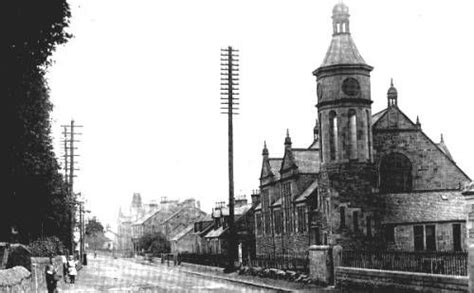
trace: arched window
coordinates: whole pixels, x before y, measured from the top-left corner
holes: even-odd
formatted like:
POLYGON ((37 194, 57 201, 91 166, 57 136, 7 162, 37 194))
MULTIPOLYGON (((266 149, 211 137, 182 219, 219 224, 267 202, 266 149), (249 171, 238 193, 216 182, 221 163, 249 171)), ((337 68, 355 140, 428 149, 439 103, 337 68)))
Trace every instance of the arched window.
POLYGON ((320 137, 319 138, 319 148, 320 159, 322 163, 323 161, 323 152, 322 135, 322 125, 321 114, 318 115, 319 122, 318 124, 320 137))
POLYGON ((349 132, 349 158, 352 159, 357 159, 357 120, 356 113, 354 109, 350 109, 348 114, 349 120, 349 128, 348 126, 349 132))
POLYGON ((335 112, 331 111, 329 114, 329 140, 330 156, 330 160, 336 160, 337 146, 337 116, 335 112))
POLYGON ((366 110, 366 125, 367 129, 366 140, 367 140, 366 144, 367 150, 367 158, 370 162, 372 160, 371 157, 372 157, 371 150, 372 147, 371 142, 370 136, 371 134, 371 119, 370 114, 368 110, 366 110))
POLYGON ((408 192, 412 190, 412 165, 409 159, 405 156, 399 153, 392 153, 387 155, 383 156, 380 164, 380 191, 385 193, 408 192))

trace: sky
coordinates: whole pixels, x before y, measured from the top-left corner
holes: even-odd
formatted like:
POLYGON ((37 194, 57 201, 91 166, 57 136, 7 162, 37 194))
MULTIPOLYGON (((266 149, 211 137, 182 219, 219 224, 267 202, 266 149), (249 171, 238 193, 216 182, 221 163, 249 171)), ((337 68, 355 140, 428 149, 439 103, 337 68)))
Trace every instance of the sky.
MULTIPOLYGON (((286 130, 290 133, 294 147, 308 147, 313 139, 312 130, 317 116, 316 83, 312 71, 320 65, 330 44, 332 32, 332 7, 340 0, 200 0, 157 1, 153 0, 69 0, 72 16, 69 31, 75 37, 55 51, 47 76, 53 105, 52 120, 53 135, 57 156, 61 155, 61 125, 73 120, 83 126, 78 151, 78 170, 74 190, 85 196, 87 208, 105 224, 115 225, 119 206, 129 206, 134 192, 140 192, 144 201, 161 198, 182 199, 193 197, 200 200, 202 209, 209 214, 216 201, 226 201, 228 196, 227 165, 227 117, 220 114, 220 49, 230 45, 240 50, 240 115, 234 119, 234 174, 236 195, 250 195, 252 190, 258 189, 263 143, 266 139, 271 157, 282 157, 286 130)), ((473 0, 428 1, 370 0, 343 0, 349 7, 351 33, 357 47, 367 63, 375 68, 371 73, 372 113, 378 112, 387 106, 386 94, 392 77, 398 92, 398 105, 414 122, 418 114, 424 132, 437 143, 444 133, 444 140, 457 164, 474 179, 473 138, 473 85, 474 51, 472 15, 474 4, 473 0)))

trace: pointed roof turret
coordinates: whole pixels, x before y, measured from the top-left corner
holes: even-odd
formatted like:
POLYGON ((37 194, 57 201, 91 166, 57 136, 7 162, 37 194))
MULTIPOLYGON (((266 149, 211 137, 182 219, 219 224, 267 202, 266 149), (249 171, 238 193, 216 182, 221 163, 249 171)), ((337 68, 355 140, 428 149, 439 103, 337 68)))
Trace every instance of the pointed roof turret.
POLYGON ((447 147, 444 142, 444 138, 442 132, 441 134, 440 141, 437 145, 441 150, 444 154, 446 154, 451 160, 453 159, 447 147))
POLYGON ((262 156, 267 157, 269 156, 269 152, 267 148, 266 141, 264 141, 264 147, 262 151, 262 156))
POLYGON ((285 148, 290 149, 291 149, 292 141, 291 143, 291 138, 289 134, 289 130, 287 129, 284 145, 285 145, 285 148))
POLYGON ((417 129, 421 129, 421 124, 419 118, 419 116, 417 116, 416 121, 416 127, 417 129))
POLYGON ((397 102, 398 94, 397 89, 394 87, 393 82, 393 77, 391 80, 391 84, 389 89, 388 90, 387 94, 388 104, 389 107, 393 106, 397 106, 397 102))
POLYGON ((333 20, 333 34, 331 43, 321 66, 322 67, 339 64, 366 64, 366 63, 360 54, 350 34, 349 19, 350 16, 348 7, 344 3, 340 2, 334 6, 332 18, 333 20))
POLYGON ((313 129, 314 139, 316 142, 319 138, 319 122, 317 118, 315 121, 315 125, 313 129))

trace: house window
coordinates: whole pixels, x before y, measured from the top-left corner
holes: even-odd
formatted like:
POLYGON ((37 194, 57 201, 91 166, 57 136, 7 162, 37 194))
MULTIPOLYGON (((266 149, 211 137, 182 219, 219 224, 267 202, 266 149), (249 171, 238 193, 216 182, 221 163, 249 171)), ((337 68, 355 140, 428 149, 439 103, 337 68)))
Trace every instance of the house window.
POLYGON ((367 237, 371 238, 372 236, 372 218, 369 216, 367 216, 366 219, 366 232, 367 237))
POLYGON ((436 249, 436 236, 435 225, 427 225, 425 226, 426 240, 426 250, 433 251, 437 250, 436 249))
POLYGON ((261 235, 263 231, 262 230, 262 214, 260 213, 256 213, 256 233, 257 235, 261 235))
POLYGON ((337 116, 335 112, 331 111, 329 114, 329 140, 330 156, 330 160, 336 160, 337 146, 337 116))
POLYGON ((353 211, 353 228, 354 232, 360 231, 359 230, 359 215, 358 211, 353 211))
POLYGON ((384 232, 385 240, 388 242, 395 242, 395 226, 393 225, 386 225, 384 228, 384 232))
POLYGON ((262 203, 263 221, 264 231, 266 235, 270 235, 271 233, 271 221, 270 217, 271 215, 269 207, 270 203, 270 198, 269 191, 267 188, 266 190, 262 190, 262 203))
POLYGON ((349 158, 352 159, 357 159, 357 121, 356 114, 355 110, 351 109, 348 114, 349 118, 349 158))
POLYGON ((297 208, 298 220, 298 231, 300 232, 304 232, 307 230, 306 213, 306 207, 304 206, 300 206, 297 208))
POLYGON ((414 250, 416 251, 420 251, 424 250, 424 231, 423 226, 414 226, 414 250))
POLYGON ((285 182, 282 186, 281 192, 284 203, 284 206, 283 206, 285 214, 285 229, 286 233, 289 233, 293 231, 292 227, 291 206, 291 182, 285 182))
POLYGON ((282 232, 283 225, 282 216, 282 211, 279 209, 273 211, 274 215, 274 220, 275 234, 281 234, 282 232))
POLYGON ((456 251, 460 251, 462 250, 461 241, 461 224, 454 224, 452 225, 453 233, 453 250, 456 251))
POLYGON ((341 229, 345 227, 345 207, 340 207, 340 227, 341 229))

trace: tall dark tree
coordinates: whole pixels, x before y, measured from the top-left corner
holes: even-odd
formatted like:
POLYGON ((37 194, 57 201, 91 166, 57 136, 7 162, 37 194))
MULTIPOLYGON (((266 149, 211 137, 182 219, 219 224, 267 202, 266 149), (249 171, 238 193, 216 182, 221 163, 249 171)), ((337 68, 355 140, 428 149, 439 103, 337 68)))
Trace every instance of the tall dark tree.
POLYGON ((54 154, 51 135, 50 114, 53 107, 49 99, 49 91, 45 78, 45 73, 51 62, 50 58, 57 45, 65 43, 70 36, 65 30, 70 16, 69 6, 65 0, 45 0, 41 1, 19 0, 6 0, 1 3, 2 18, 5 29, 2 35, 1 71, 3 82, 0 86, 0 101, 2 133, 0 174, 4 183, 0 189, 0 241, 18 240, 26 243, 43 236, 56 235, 67 244, 70 239, 69 220, 69 207, 72 201, 68 196, 64 182, 59 172, 59 166, 54 154))

